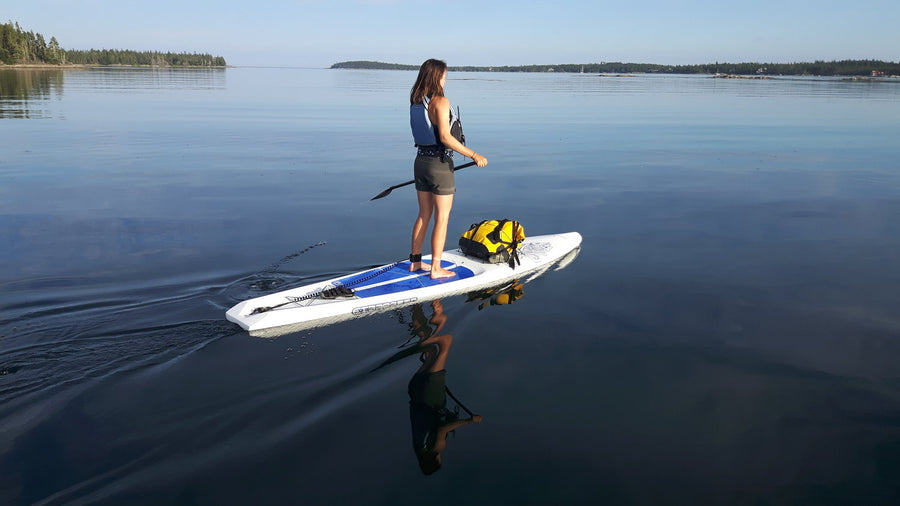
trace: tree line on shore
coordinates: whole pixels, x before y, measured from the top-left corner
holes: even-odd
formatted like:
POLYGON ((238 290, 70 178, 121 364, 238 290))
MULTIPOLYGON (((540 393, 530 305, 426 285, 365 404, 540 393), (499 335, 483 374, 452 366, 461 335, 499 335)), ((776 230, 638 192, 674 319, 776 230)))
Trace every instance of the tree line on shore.
MULTIPOLYGON (((827 76, 869 76, 876 72, 886 75, 900 76, 900 63, 888 62, 876 60, 843 60, 788 63, 715 63, 699 65, 666 65, 642 63, 605 62, 599 63, 484 67, 472 66, 463 66, 449 67, 451 71, 502 72, 519 72, 598 73, 615 73, 715 74, 760 75, 804 75, 827 76)), ((348 61, 332 64, 331 69, 418 70, 419 66, 368 61, 348 61)))
POLYGON ((223 67, 227 64, 223 57, 206 54, 145 51, 95 49, 83 50, 64 50, 54 36, 48 42, 42 34, 23 30, 18 24, 11 21, 0 25, 0 63, 8 65, 23 64, 44 64, 59 65, 63 64, 86 65, 166 66, 211 67, 223 67))
POLYGON ((65 52, 68 63, 87 65, 165 66, 216 67, 226 67, 225 59, 219 55, 215 57, 209 54, 160 52, 146 51, 142 52, 127 50, 100 50, 93 49, 89 50, 70 50, 65 52))

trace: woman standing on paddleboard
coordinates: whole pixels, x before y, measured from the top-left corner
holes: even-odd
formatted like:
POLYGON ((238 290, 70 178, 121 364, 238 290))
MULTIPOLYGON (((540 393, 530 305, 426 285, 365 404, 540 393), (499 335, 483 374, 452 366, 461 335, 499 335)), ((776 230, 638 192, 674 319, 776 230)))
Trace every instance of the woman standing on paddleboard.
POLYGON ((429 270, 432 278, 448 278, 456 274, 441 267, 441 257, 446 239, 449 217, 455 192, 453 152, 459 153, 474 160, 479 167, 488 165, 488 160, 465 146, 461 126, 458 119, 454 122, 449 101, 443 94, 447 73, 447 64, 441 60, 429 59, 422 64, 410 96, 410 123, 417 151, 414 167, 414 175, 419 211, 412 230, 412 245, 410 257, 410 271, 422 270, 429 267, 421 261, 423 246, 432 215, 434 219, 431 244, 432 250, 432 263, 429 270))

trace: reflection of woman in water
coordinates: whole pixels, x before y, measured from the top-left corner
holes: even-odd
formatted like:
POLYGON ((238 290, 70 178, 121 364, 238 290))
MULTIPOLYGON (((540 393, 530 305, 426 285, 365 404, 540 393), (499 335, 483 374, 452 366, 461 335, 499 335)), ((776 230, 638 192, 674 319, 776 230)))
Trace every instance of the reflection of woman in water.
POLYGON ((414 448, 422 473, 429 475, 441 468, 441 453, 446 447, 446 440, 449 433, 461 426, 482 421, 482 416, 470 414, 469 419, 459 419, 456 413, 447 409, 447 389, 445 383, 445 364, 452 341, 452 336, 448 334, 439 335, 446 321, 440 300, 431 302, 435 313, 428 321, 420 304, 413 306, 413 332, 420 340, 422 364, 407 386, 410 399, 410 415, 414 448), (434 329, 430 328, 429 323, 434 324, 434 329))

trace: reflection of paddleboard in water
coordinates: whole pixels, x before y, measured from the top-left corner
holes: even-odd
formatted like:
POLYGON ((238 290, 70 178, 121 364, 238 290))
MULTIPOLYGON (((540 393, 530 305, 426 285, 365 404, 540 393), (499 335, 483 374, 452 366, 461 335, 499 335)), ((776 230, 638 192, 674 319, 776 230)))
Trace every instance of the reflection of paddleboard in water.
MULTIPOLYGON (((514 269, 505 263, 491 264, 463 255, 459 249, 449 250, 443 253, 442 265, 457 274, 450 278, 432 280, 428 271, 410 272, 408 260, 252 299, 239 303, 227 311, 226 318, 250 332, 290 325, 289 331, 294 331, 403 307, 416 303, 487 288, 516 279, 525 279, 539 275, 562 260, 569 261, 568 255, 579 248, 583 237, 577 232, 529 237, 518 247, 519 264, 514 269)), ((422 259, 426 262, 431 258, 427 256, 422 259)))

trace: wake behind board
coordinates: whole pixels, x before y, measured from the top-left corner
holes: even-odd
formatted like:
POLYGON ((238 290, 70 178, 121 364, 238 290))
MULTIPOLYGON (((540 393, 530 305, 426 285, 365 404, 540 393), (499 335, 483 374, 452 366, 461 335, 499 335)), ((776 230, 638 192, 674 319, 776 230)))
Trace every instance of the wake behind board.
MULTIPOLYGON (((295 331, 387 311, 442 297, 466 293, 491 287, 513 280, 539 275, 579 248, 583 237, 578 232, 527 237, 517 251, 521 263, 512 269, 506 263, 492 264, 464 256, 458 248, 443 252, 442 267, 456 273, 454 277, 436 280, 431 279, 428 271, 410 272, 408 261, 383 266, 240 302, 226 312, 226 318, 254 334, 265 329, 285 327, 286 331, 295 331)), ((430 256, 424 256, 423 260, 430 263, 430 256)))

